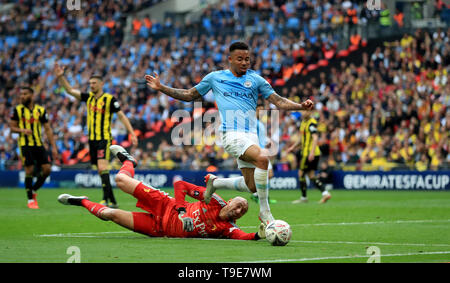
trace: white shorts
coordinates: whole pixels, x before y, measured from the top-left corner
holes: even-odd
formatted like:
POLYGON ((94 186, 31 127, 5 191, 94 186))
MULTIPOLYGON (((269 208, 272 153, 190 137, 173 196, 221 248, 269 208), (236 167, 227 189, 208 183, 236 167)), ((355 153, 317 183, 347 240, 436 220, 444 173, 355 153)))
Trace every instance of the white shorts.
POLYGON ((254 133, 236 132, 226 132, 222 134, 222 144, 225 150, 232 156, 237 159, 238 168, 255 168, 255 166, 251 163, 246 162, 240 159, 240 158, 250 146, 255 145, 259 146, 258 136, 254 133))

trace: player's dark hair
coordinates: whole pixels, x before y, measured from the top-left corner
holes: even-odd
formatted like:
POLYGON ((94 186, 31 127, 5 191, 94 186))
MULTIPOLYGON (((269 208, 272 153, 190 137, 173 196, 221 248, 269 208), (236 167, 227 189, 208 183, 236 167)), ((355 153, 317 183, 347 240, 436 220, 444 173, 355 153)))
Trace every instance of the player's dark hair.
POLYGON ((230 45, 229 50, 230 53, 234 51, 235 50, 249 50, 249 46, 245 42, 237 41, 239 42, 235 42, 230 45))
POLYGON ((97 74, 92 74, 94 75, 91 75, 90 79, 97 79, 101 81, 103 81, 103 77, 101 75, 97 74))
POLYGON ((33 95, 34 91, 30 86, 21 86, 20 89, 27 90, 31 92, 33 95))

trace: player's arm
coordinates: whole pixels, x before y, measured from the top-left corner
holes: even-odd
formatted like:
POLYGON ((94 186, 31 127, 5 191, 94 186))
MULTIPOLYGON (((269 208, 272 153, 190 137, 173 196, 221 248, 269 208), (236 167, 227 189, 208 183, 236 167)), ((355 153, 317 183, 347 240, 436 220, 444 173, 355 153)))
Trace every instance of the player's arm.
POLYGON ((197 186, 184 181, 178 181, 174 183, 174 192, 176 203, 176 207, 177 211, 180 207, 185 207, 186 203, 185 197, 188 195, 193 198, 198 200, 201 201, 204 199, 204 193, 207 189, 205 187, 197 186))
POLYGON ((318 136, 317 125, 315 124, 311 124, 308 129, 310 132, 312 139, 312 144, 308 158, 309 161, 311 161, 314 159, 316 147, 318 146, 318 136))
POLYGON ((238 228, 234 227, 228 230, 231 231, 224 236, 226 236, 231 239, 240 240, 255 240, 264 239, 266 238, 265 233, 265 227, 263 223, 261 223, 257 232, 255 233, 247 233, 243 231, 238 228))
POLYGON ((17 133, 21 134, 30 135, 32 134, 32 131, 29 129, 23 129, 19 127, 19 118, 18 113, 16 108, 14 108, 13 113, 11 116, 10 124, 9 124, 11 132, 13 133, 17 133))
POLYGON ((58 159, 58 153, 56 143, 54 137, 54 135, 49 123, 48 122, 43 124, 44 128, 44 130, 52 148, 52 155, 54 160, 58 159))
POLYGON ((270 103, 274 104, 278 109, 294 111, 309 110, 313 109, 314 105, 314 103, 309 99, 301 103, 297 103, 290 100, 281 96, 274 92, 267 99, 270 103))
POLYGON ((188 102, 192 101, 201 97, 200 93, 195 89, 197 88, 185 89, 177 89, 166 86, 162 84, 161 83, 159 77, 157 73, 153 73, 155 74, 153 76, 149 75, 146 75, 145 77, 148 86, 157 91, 160 91, 169 96, 176 99, 188 102))
POLYGON ((175 207, 178 213, 178 217, 180 221, 182 221, 183 225, 183 229, 188 232, 192 232, 194 229, 193 218, 186 216, 186 205, 187 203, 185 199, 186 195, 188 195, 198 200, 203 200, 204 190, 205 192, 206 188, 198 186, 188 183, 184 181, 178 181, 174 183, 175 207))
POLYGON ((125 127, 127 130, 130 135, 131 133, 131 140, 133 145, 136 146, 138 145, 138 140, 133 128, 128 118, 123 112, 124 111, 118 111, 117 114, 119 119, 125 127))
POLYGON ((32 134, 32 131, 29 129, 23 129, 19 127, 18 123, 19 122, 15 120, 11 120, 10 123, 10 129, 12 133, 16 133, 28 135, 32 134))
POLYGON ((312 138, 312 144, 310 152, 308 157, 309 161, 312 161, 314 159, 316 147, 318 146, 318 135, 317 133, 313 133, 311 134, 312 138))
POLYGON ((299 139, 285 151, 288 153, 291 153, 289 152, 296 150, 301 144, 301 138, 299 139))
POLYGON ((56 63, 55 62, 54 69, 54 73, 57 78, 58 82, 61 86, 63 86, 67 93, 68 93, 74 97, 79 100, 81 100, 81 91, 76 89, 73 89, 67 80, 64 76, 64 71, 65 68, 58 65, 60 64, 56 63))

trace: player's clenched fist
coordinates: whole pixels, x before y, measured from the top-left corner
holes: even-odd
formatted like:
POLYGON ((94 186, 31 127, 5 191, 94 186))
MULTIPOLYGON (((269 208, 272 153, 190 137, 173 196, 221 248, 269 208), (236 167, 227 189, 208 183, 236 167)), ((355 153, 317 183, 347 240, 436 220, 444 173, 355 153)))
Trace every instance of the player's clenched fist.
POLYGON ((309 99, 307 100, 302 103, 301 103, 304 108, 304 110, 312 110, 314 106, 314 103, 309 99))

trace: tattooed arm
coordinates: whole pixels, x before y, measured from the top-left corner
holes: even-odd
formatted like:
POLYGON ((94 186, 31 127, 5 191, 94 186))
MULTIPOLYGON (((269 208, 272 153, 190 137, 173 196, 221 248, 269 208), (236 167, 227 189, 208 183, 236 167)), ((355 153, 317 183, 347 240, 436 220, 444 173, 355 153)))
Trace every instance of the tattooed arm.
POLYGON ((148 86, 157 91, 160 91, 169 96, 176 99, 189 102, 201 97, 201 96, 198 91, 194 88, 188 89, 177 89, 166 86, 160 83, 160 82, 158 74, 154 73, 154 76, 148 75, 145 76, 146 81, 148 86))
POLYGON ((301 103, 300 104, 292 101, 286 98, 282 97, 275 93, 273 93, 268 97, 268 101, 273 104, 279 109, 286 110, 312 110, 314 106, 314 103, 309 99, 301 103))

